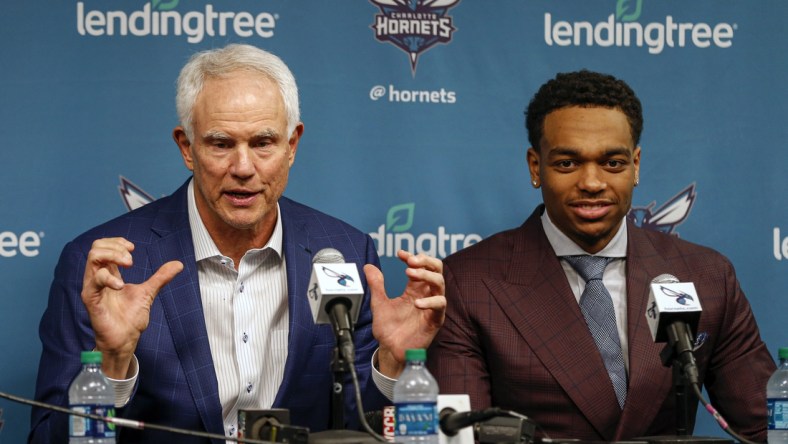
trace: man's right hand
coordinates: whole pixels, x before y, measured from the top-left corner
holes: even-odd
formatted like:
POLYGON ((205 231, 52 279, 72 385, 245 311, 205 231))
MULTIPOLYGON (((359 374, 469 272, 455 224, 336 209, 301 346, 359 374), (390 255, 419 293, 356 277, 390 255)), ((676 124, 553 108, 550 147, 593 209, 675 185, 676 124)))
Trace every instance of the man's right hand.
POLYGON ((148 327, 151 305, 162 287, 171 281, 184 268, 180 261, 171 261, 164 264, 145 282, 138 284, 126 284, 121 277, 118 267, 131 267, 133 244, 125 239, 118 237, 99 239, 94 242, 88 255, 81 296, 89 314, 96 341, 96 349, 103 354, 103 371, 109 377, 115 379, 126 379, 128 370, 141 333, 148 327))

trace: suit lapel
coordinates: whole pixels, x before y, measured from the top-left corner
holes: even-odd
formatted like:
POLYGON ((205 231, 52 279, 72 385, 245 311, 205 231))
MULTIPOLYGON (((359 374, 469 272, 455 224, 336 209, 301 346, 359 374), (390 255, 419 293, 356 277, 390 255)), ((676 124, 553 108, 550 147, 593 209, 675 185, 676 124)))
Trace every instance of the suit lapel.
POLYGON ((539 218, 541 211, 541 206, 516 233, 510 269, 506 281, 486 280, 485 284, 506 315, 516 327, 533 352, 601 436, 608 440, 612 438, 621 413, 604 364, 570 287, 560 263, 546 237, 539 218))
POLYGON ((642 436, 647 433, 647 427, 652 423, 672 388, 672 371, 661 364, 660 353, 665 344, 654 342, 645 316, 649 295, 650 283, 653 278, 664 273, 677 273, 674 269, 677 264, 667 261, 655 248, 643 230, 628 224, 627 266, 626 273, 628 342, 630 367, 629 372, 629 389, 620 424, 615 438, 642 436))
POLYGON ((284 377, 273 405, 282 405, 291 389, 292 379, 287 375, 300 375, 306 373, 311 369, 305 368, 309 365, 308 352, 312 350, 316 332, 312 318, 311 310, 306 296, 312 265, 312 256, 315 252, 310 250, 309 237, 305 222, 296 212, 292 210, 288 200, 283 198, 279 201, 283 226, 283 247, 286 262, 289 320, 288 353, 284 371, 284 377))
POLYGON ((172 212, 160 211, 152 229, 161 239, 157 242, 153 242, 148 248, 151 270, 155 271, 165 262, 176 259, 183 262, 184 270, 165 286, 157 297, 157 301, 162 305, 169 329, 192 396, 207 431, 223 434, 222 411, 218 393, 217 379, 211 355, 201 301, 196 263, 186 203, 186 184, 173 195, 172 212))

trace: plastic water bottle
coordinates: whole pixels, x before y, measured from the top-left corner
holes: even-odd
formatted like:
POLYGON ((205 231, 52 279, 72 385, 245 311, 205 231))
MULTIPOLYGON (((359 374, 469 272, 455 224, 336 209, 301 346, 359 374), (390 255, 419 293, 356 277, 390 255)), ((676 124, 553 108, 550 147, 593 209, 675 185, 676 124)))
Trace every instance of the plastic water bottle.
POLYGON ((425 366, 426 356, 426 349, 408 349, 406 353, 407 365, 394 386, 393 394, 396 413, 395 427, 396 443, 439 444, 439 431, 437 405, 437 400, 439 389, 436 381, 425 366))
POLYGON ((788 347, 780 348, 778 352, 779 362, 778 368, 770 378, 767 384, 768 420, 768 444, 788 444, 788 347))
MULTIPOLYGON (((85 351, 81 353, 82 370, 72 382, 69 388, 69 408, 75 411, 105 416, 115 416, 114 407, 115 399, 114 388, 101 370, 102 357, 101 352, 85 351)), ((69 423, 69 444, 104 444, 115 443, 115 425, 92 419, 71 415, 69 423)))

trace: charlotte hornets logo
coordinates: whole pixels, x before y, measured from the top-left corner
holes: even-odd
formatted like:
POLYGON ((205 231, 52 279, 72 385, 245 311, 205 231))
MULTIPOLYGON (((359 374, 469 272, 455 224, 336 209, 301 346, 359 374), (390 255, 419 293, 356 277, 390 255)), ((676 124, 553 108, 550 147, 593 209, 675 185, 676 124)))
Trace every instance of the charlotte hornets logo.
POLYGON ((337 272, 327 267, 323 266, 322 271, 328 276, 332 278, 336 278, 339 285, 347 287, 351 284, 348 282, 355 282, 353 278, 346 274, 337 272))
POLYGON ((648 205, 644 207, 637 207, 633 206, 627 214, 627 218, 640 227, 669 234, 679 235, 675 231, 676 227, 685 221, 688 216, 696 198, 695 187, 695 183, 691 184, 656 210, 653 209, 657 202, 652 202, 648 205))
POLYGON ((438 43, 447 43, 451 41, 452 35, 456 29, 453 25, 451 16, 446 15, 449 9, 458 4, 460 0, 369 0, 381 9, 381 13, 375 15, 375 23, 371 26, 375 33, 376 39, 382 42, 390 42, 408 54, 413 74, 415 74, 418 56, 438 43))
POLYGON ((695 299, 690 295, 685 292, 681 291, 677 291, 673 289, 664 286, 660 286, 660 290, 667 296, 675 299, 678 304, 683 305, 688 305, 688 301, 694 301, 695 299))

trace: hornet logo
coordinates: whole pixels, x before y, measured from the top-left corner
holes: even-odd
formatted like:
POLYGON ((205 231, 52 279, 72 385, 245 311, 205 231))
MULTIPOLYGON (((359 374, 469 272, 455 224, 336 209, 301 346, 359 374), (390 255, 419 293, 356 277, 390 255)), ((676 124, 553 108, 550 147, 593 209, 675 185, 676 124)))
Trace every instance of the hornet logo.
MULTIPOLYGON (((684 292, 671 289, 664 286, 660 286, 660 289, 666 296, 670 297, 675 298, 677 303, 681 305, 687 305, 687 300, 694 301, 694 298, 690 295, 684 292)), ((654 307, 653 303, 651 308, 649 308, 649 313, 654 307)))
POLYGON ((643 228, 675 235, 678 236, 678 232, 674 232, 677 226, 684 222, 688 216, 696 198, 695 188, 695 184, 692 183, 663 205, 655 210, 653 209, 656 204, 653 200, 650 204, 644 207, 632 207, 627 215, 628 220, 643 228))
POLYGON ((328 276, 333 278, 337 278, 337 282, 341 285, 346 287, 349 286, 348 281, 354 282, 354 280, 351 276, 341 273, 339 273, 324 266, 323 265, 322 269, 324 273, 328 276))
MULTIPOLYGON (((321 266, 322 270, 324 274, 332 278, 337 278, 337 282, 342 286, 347 287, 349 286, 348 281, 355 282, 353 278, 349 275, 337 272, 328 268, 329 267, 321 266)), ((313 300, 318 301, 318 293, 319 283, 315 282, 313 286, 308 290, 308 297, 313 300)))
POLYGON ((376 14, 374 23, 371 27, 375 32, 376 40, 383 42, 390 42, 408 54, 414 77, 419 55, 439 43, 447 44, 451 41, 453 32, 457 29, 452 25, 452 17, 447 15, 448 10, 458 4, 460 0, 369 0, 381 9, 381 14, 376 14))
POLYGON ((155 200, 154 198, 139 187, 124 177, 120 175, 120 185, 118 189, 126 207, 130 211, 131 211, 155 200))

